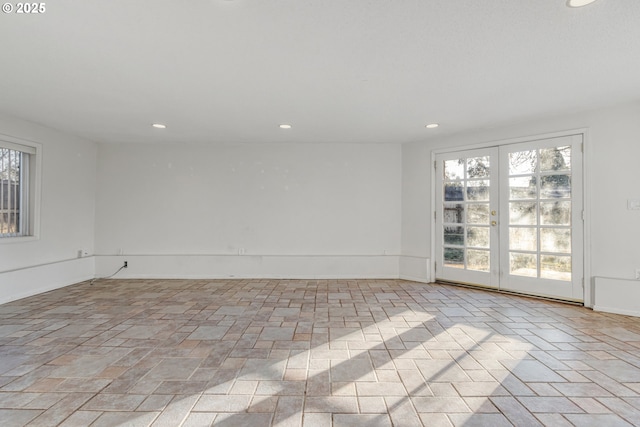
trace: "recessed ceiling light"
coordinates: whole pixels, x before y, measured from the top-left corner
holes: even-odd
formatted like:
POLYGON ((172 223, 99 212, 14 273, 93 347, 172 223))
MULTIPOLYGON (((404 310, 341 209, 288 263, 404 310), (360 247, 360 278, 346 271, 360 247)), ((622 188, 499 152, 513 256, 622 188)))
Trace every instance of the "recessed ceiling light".
POLYGON ((596 0, 567 0, 567 6, 575 8, 585 6, 594 2, 596 0))
POLYGON ((278 126, 282 129, 290 129, 292 126, 289 124, 281 124, 278 126))
POLYGON ((151 125, 155 128, 161 129, 165 129, 166 127, 166 125, 158 123, 155 123, 151 125))
POLYGON ((432 124, 427 124, 425 127, 429 129, 433 129, 438 127, 440 125, 436 123, 430 123, 432 124))

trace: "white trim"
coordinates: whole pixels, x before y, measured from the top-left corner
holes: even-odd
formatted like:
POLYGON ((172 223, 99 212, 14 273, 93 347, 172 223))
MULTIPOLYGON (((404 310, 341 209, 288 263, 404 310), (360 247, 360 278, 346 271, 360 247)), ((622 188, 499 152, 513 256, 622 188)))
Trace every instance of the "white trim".
MULTIPOLYGON (((65 259, 54 261, 38 264, 21 267, 0 271, 0 274, 12 273, 14 272, 23 271, 31 269, 44 267, 48 266, 52 266, 57 264, 70 262, 75 261, 80 258, 68 258, 70 259, 65 259)), ((86 256, 81 258, 87 258, 86 256)))
POLYGON ((149 254, 141 255, 128 255, 105 255, 95 256, 95 277, 105 277, 111 275, 127 261, 128 267, 120 271, 114 278, 170 278, 193 279, 234 278, 297 279, 399 279, 399 257, 390 255, 325 255, 321 256, 311 255, 298 255, 294 256, 282 255, 156 255, 149 254))
POLYGON ((4 237, 0 238, 0 244, 2 245, 7 244, 20 243, 24 243, 39 240, 39 236, 35 235, 31 235, 29 236, 22 236, 8 237, 4 237))
POLYGON ((406 275, 401 274, 399 277, 399 280, 403 280, 426 284, 431 283, 430 279, 426 279, 421 277, 406 275))
MULTIPOLYGON (((499 263, 498 253, 495 249, 498 245, 489 251, 491 271, 475 271, 465 268, 459 268, 445 267, 443 260, 444 247, 439 243, 443 241, 443 227, 445 219, 442 209, 445 205, 443 187, 445 180, 440 170, 435 181, 435 192, 436 200, 434 208, 438 214, 435 223, 434 241, 436 241, 435 250, 433 256, 440 266, 436 278, 454 282, 472 283, 498 290, 499 273, 498 269, 499 263)), ((482 156, 491 156, 491 165, 497 164, 499 157, 499 147, 488 147, 478 149, 436 154, 436 160, 439 167, 443 161, 482 156)), ((489 190, 490 194, 489 201, 489 210, 498 211, 498 198, 499 182, 498 167, 490 166, 490 176, 482 179, 490 181, 489 190)), ((499 227, 487 224, 486 229, 490 232, 492 242, 497 242, 499 238, 499 227)), ((465 197, 460 201, 450 201, 446 203, 467 205, 470 201, 465 197)), ((465 171, 463 179, 470 179, 465 171)), ((499 216, 490 218, 499 222, 499 216)), ((460 226, 466 227, 466 218, 460 226)), ((466 239, 462 246, 467 248, 466 239)))
POLYGON ((588 128, 583 128, 582 139, 583 149, 582 158, 583 162, 582 166, 583 192, 583 208, 584 212, 583 217, 583 285, 584 283, 583 302, 585 307, 593 308, 595 300, 595 284, 591 277, 591 246, 592 242, 591 237, 591 214, 592 210, 591 205, 592 201, 590 195, 591 191, 591 180, 590 176, 587 172, 588 167, 591 163, 592 150, 590 140, 590 133, 588 128))
POLYGON ((40 235, 41 201, 42 173, 43 144, 34 141, 23 139, 0 133, 0 145, 11 149, 15 149, 25 152, 29 154, 29 160, 28 195, 29 201, 27 209, 29 219, 29 223, 27 227, 27 235, 0 238, 0 244, 21 243, 38 240, 40 235))
POLYGON ((578 128, 527 136, 509 138, 498 140, 486 141, 474 144, 467 144, 459 146, 450 146, 446 148, 431 149, 431 210, 430 214, 431 230, 431 281, 435 280, 436 266, 435 250, 436 246, 436 221, 432 218, 436 208, 436 170, 433 166, 437 155, 442 154, 515 144, 517 143, 537 141, 562 137, 578 135, 582 136, 583 151, 582 156, 582 201, 585 218, 583 222, 583 265, 584 287, 583 294, 584 306, 593 307, 593 294, 594 290, 591 285, 590 271, 591 251, 591 243, 590 234, 586 231, 590 229, 591 200, 588 196, 590 188, 590 184, 586 170, 589 162, 590 146, 587 142, 588 138, 588 128, 578 128))
POLYGON ((399 278, 401 279, 424 283, 431 283, 430 264, 430 259, 426 257, 405 255, 399 257, 398 261, 399 263, 399 278))
POLYGON ((438 169, 436 160, 437 154, 436 150, 432 150, 431 153, 430 165, 431 175, 431 189, 430 194, 431 198, 430 205, 431 210, 429 213, 428 219, 431 224, 430 240, 431 246, 430 251, 431 257, 429 275, 430 282, 435 282, 436 272, 437 268, 436 263, 436 234, 435 236, 436 228, 437 209, 436 202, 436 184, 437 178, 436 174, 438 169))
POLYGON ((6 141, 5 139, 9 139, 4 137, 0 137, 0 147, 11 150, 18 151, 29 154, 36 154, 37 148, 31 145, 18 144, 13 142, 6 141))
POLYGON ((640 317, 640 287, 637 280, 622 279, 605 277, 594 277, 595 302, 593 307, 594 311, 599 311, 640 317))
POLYGON ((0 304, 28 297, 64 287, 93 278, 95 267, 93 256, 83 258, 58 261, 31 267, 26 267, 0 273, 0 304))
POLYGON ((468 144, 460 146, 450 146, 447 148, 441 148, 433 149, 432 153, 438 154, 449 153, 454 153, 459 151, 472 150, 482 148, 487 148, 497 146, 508 145, 517 143, 538 141, 560 137, 584 134, 588 128, 576 128, 578 129, 573 129, 528 136, 509 138, 498 140, 488 141, 472 144, 468 144))
POLYGON ((384 257, 395 257, 404 256, 416 258, 424 258, 419 256, 391 254, 346 254, 342 253, 330 254, 295 254, 281 253, 277 254, 251 253, 246 252, 242 254, 228 253, 129 253, 107 254, 93 254, 93 256, 100 257, 111 257, 115 256, 124 257, 128 256, 133 257, 217 257, 246 258, 250 257, 279 258, 285 257, 290 258, 325 258, 346 257, 361 258, 384 257))

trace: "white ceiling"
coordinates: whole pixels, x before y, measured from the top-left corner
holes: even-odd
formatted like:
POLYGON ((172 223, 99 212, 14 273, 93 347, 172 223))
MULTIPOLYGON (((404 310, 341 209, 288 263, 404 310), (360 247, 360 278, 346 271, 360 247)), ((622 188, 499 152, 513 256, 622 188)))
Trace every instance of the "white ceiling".
POLYGON ((463 131, 485 128, 640 99, 640 0, 602 0, 578 10, 566 7, 565 0, 149 0, 58 0, 46 2, 46 13, 38 15, 0 14, 0 112, 100 142, 252 143, 277 142, 412 142, 463 131), (167 130, 152 129, 153 122, 167 123, 167 130), (437 130, 425 130, 425 123, 440 122, 437 130), (280 122, 293 124, 290 130, 279 129, 280 122))

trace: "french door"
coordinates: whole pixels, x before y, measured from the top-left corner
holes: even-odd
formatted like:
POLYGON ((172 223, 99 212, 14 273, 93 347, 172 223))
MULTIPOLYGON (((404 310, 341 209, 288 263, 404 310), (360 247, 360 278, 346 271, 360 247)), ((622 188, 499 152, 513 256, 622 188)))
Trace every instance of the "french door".
POLYGON ((435 275, 438 280, 471 284, 523 293, 577 301, 583 301, 582 162, 582 135, 574 135, 480 149, 438 154, 436 158, 436 268, 435 275))

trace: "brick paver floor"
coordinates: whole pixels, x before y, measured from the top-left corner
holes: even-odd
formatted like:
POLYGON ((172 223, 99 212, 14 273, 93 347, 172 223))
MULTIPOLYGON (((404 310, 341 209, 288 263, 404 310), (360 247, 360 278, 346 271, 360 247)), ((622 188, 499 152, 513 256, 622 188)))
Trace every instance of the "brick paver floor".
POLYGON ((0 306, 0 424, 4 426, 277 426, 519 426, 617 426, 640 425, 640 320, 559 303, 450 286, 394 280, 104 280, 92 285, 83 283, 0 306))

